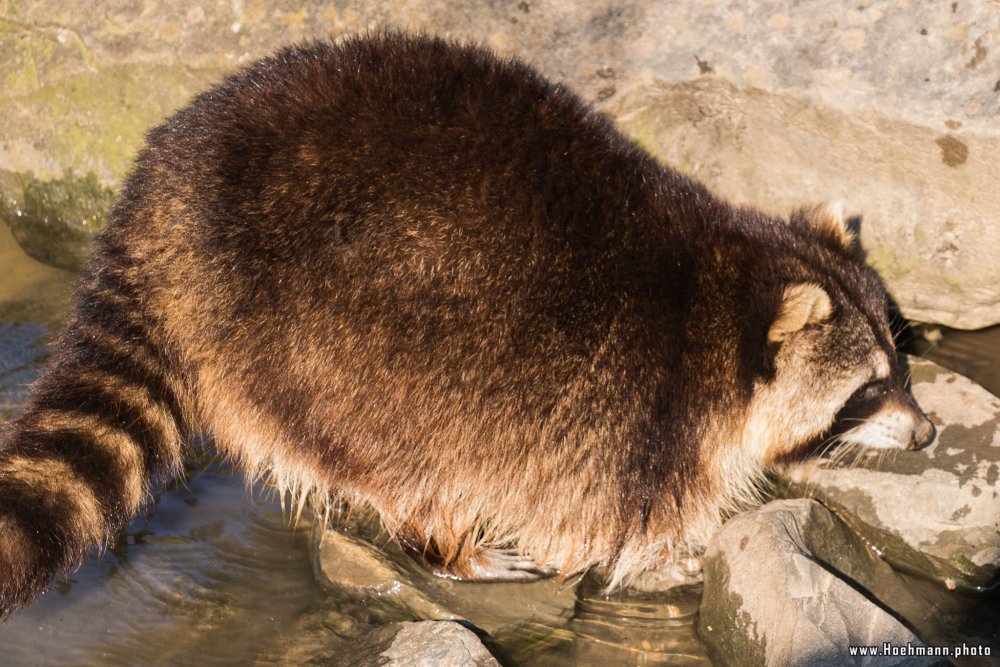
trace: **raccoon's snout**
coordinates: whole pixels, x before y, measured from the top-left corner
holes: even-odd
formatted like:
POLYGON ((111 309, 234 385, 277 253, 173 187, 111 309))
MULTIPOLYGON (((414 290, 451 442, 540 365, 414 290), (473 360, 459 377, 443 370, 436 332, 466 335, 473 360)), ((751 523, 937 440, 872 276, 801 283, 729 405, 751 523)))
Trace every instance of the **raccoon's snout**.
POLYGON ((912 450, 919 450, 927 446, 933 441, 936 431, 932 422, 925 416, 921 415, 922 418, 914 428, 911 437, 911 441, 907 449, 912 450))
POLYGON ((903 388, 884 381, 877 381, 860 388, 838 415, 835 431, 839 431, 839 438, 842 442, 856 444, 871 448, 919 450, 931 443, 936 432, 933 424, 920 409, 909 394, 903 388))

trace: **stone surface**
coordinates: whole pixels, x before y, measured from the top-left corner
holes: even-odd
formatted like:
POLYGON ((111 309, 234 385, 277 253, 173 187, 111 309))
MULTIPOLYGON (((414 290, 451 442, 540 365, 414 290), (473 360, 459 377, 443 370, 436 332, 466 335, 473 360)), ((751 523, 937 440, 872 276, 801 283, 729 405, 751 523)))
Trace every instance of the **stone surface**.
POLYGON ((353 642, 350 649, 322 658, 320 664, 340 667, 499 667, 499 663, 472 631, 455 622, 444 621, 393 622, 378 628, 353 642))
POLYGON ((912 388, 915 399, 936 425, 938 436, 928 448, 919 452, 899 451, 861 453, 861 457, 847 456, 848 466, 831 459, 812 459, 791 465, 782 472, 793 494, 818 498, 836 510, 898 567, 942 580, 949 585, 975 589, 996 585, 1000 554, 1000 400, 967 379, 927 361, 911 358, 912 388))
MULTIPOLYGON (((934 664, 933 660, 915 657, 866 659, 850 656, 848 646, 881 646, 887 641, 898 647, 923 645, 920 639, 897 619, 858 590, 858 581, 874 581, 878 570, 888 566, 873 557, 857 539, 824 508, 815 501, 802 499, 775 501, 755 511, 733 517, 714 537, 704 557, 705 584, 698 629, 715 664, 794 666, 845 665, 911 665, 934 664), (816 552, 835 558, 836 565, 821 563, 816 552), (849 578, 836 568, 848 569, 853 577, 849 578)), ((896 590, 896 596, 905 596, 905 591, 896 590)))
POLYGON ((499 664, 479 640, 475 634, 458 623, 433 621, 395 624, 396 633, 391 643, 380 655, 379 665, 389 665, 395 667, 432 667, 448 665, 459 667, 499 667, 499 664))
MULTIPOLYGON (((581 0, 575 3, 486 3, 359 0, 302 4, 291 0, 170 3, 123 0, 76 4, 48 0, 0 1, 0 170, 21 182, 95 178, 100 185, 116 187, 147 129, 222 74, 287 42, 393 25, 481 41, 502 52, 524 57, 610 114, 643 145, 730 198, 781 213, 800 203, 842 198, 849 213, 860 216, 864 245, 907 317, 970 329, 1000 321, 1000 194, 993 177, 1000 163, 1000 14, 992 0, 937 4, 880 0, 820 2, 714 0, 703 2, 581 0)), ((25 187, 6 185, 1 193, 9 208, 24 210, 25 187)))
POLYGON ((27 254, 51 266, 73 271, 79 270, 89 255, 89 245, 104 222, 113 203, 113 193, 111 188, 99 184, 93 171, 81 179, 69 171, 60 178, 43 182, 32 176, 17 175, 0 170, 0 219, 7 221, 10 231, 27 254), (3 196, 3 193, 20 193, 15 197, 3 196))

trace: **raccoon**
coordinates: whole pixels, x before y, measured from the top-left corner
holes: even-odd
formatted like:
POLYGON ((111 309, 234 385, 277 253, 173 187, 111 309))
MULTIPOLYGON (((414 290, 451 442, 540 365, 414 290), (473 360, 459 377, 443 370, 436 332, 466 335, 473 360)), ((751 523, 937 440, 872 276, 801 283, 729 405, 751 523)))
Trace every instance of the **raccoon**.
POLYGON ((784 220, 726 203, 696 182, 656 162, 573 94, 515 59, 500 59, 479 46, 387 32, 287 48, 222 81, 151 132, 76 290, 72 312, 22 414, 6 425, 0 443, 0 611, 10 613, 119 532, 181 468, 187 442, 200 437, 293 497, 372 508, 398 543, 438 574, 464 579, 518 580, 601 567, 609 587, 622 585, 682 552, 698 552, 729 510, 751 500, 763 467, 841 429, 841 439, 879 447, 916 448, 928 443, 934 429, 907 393, 887 319, 885 290, 859 252, 844 221, 828 207, 805 209, 784 220))

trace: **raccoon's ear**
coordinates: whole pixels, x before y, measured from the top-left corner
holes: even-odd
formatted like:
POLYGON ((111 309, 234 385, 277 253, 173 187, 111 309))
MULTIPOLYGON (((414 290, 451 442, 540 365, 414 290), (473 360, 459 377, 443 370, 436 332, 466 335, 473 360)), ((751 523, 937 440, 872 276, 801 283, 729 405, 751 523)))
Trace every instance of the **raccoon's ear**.
POLYGON ((789 286, 785 289, 777 317, 768 332, 768 342, 773 343, 779 343, 808 325, 824 321, 832 314, 832 306, 828 293, 821 287, 813 283, 800 283, 789 286))
POLYGON ((811 208, 805 207, 793 213, 792 220, 818 229, 829 236, 846 249, 850 249, 854 247, 856 240, 854 233, 849 227, 845 218, 843 204, 839 201, 835 201, 818 205, 811 208))

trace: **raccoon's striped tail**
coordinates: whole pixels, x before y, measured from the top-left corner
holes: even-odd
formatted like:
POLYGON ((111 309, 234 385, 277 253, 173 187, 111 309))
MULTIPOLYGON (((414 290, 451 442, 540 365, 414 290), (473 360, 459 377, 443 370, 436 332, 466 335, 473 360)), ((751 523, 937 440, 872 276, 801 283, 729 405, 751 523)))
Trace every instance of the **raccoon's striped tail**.
POLYGON ((36 383, 23 413, 7 425, 0 436, 0 619, 27 603, 56 577, 75 569, 95 546, 106 546, 138 511, 160 484, 179 470, 181 464, 182 410, 174 374, 148 333, 153 329, 140 313, 133 290, 125 289, 122 278, 105 269, 85 280, 77 295, 77 310, 55 346, 52 361, 36 383))

